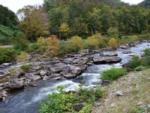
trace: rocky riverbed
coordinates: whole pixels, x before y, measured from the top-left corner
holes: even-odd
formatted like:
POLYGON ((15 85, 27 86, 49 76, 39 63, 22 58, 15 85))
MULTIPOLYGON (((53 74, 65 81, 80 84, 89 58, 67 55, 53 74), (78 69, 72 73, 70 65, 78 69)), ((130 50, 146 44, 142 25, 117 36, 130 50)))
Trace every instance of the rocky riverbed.
POLYGON ((19 112, 28 113, 37 113, 37 107, 41 101, 41 100, 45 98, 48 94, 56 91, 57 86, 61 85, 65 86, 65 90, 67 91, 76 90, 78 89, 80 85, 82 85, 86 87, 92 87, 96 85, 99 85, 103 82, 99 79, 100 77, 100 73, 104 70, 108 69, 112 67, 120 67, 125 64, 131 59, 133 55, 137 55, 141 56, 143 54, 143 50, 146 48, 150 48, 150 43, 148 42, 141 42, 143 43, 139 43, 130 45, 119 46, 121 47, 116 50, 95 50, 91 51, 87 50, 84 50, 77 54, 72 54, 68 55, 63 58, 56 58, 49 60, 41 62, 31 62, 29 63, 33 66, 32 67, 28 73, 22 72, 19 67, 23 64, 12 64, 6 63, 1 65, 0 68, 0 100, 6 102, 1 102, 0 105, 0 113, 21 113, 19 112), (9 70, 13 70, 14 68, 16 71, 15 75, 9 70), (23 108, 17 109, 17 108, 21 103, 22 107, 23 108), (12 94, 9 92, 15 92, 15 93, 16 94, 12 94), (17 91, 22 91, 18 93, 16 93, 16 92, 17 91))

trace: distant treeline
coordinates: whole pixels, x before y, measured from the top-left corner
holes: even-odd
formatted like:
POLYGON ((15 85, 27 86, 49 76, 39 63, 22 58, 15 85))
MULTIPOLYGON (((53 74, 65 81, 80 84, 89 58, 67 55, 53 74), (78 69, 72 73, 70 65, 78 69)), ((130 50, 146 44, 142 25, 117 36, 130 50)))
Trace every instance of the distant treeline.
MULTIPOLYGON (((119 35, 124 35, 137 34, 146 33, 150 31, 150 17, 149 0, 144 1, 138 5, 131 6, 122 2, 119 0, 44 0, 44 5, 39 7, 29 6, 27 6, 19 10, 18 13, 20 16, 23 15, 18 25, 18 20, 14 13, 2 6, 0 6, 0 24, 7 27, 14 28, 14 26, 18 26, 19 26, 20 30, 24 33, 26 38, 32 41, 36 40, 38 37, 43 36, 56 35, 60 38, 62 39, 66 39, 72 36, 77 35, 84 37, 95 34, 96 33, 100 33, 103 35, 107 35, 112 32, 118 32, 119 35)), ((15 31, 14 36, 17 35, 15 31)))

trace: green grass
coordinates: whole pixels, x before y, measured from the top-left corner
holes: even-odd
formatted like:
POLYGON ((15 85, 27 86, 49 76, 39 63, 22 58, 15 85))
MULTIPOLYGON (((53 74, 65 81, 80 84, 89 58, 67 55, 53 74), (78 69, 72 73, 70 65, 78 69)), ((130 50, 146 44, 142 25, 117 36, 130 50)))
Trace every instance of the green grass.
POLYGON ((16 60, 16 54, 17 54, 15 50, 11 48, 0 48, 0 64, 8 62, 12 62, 16 60))
POLYGON ((29 72, 30 70, 32 65, 28 64, 24 65, 22 65, 21 68, 23 72, 29 72))
POLYGON ((112 68, 112 69, 104 71, 102 74, 102 75, 101 79, 104 80, 112 80, 110 81, 118 79, 119 77, 125 75, 126 74, 126 70, 122 68, 112 68))
POLYGON ((21 32, 19 30, 8 27, 1 25, 0 26, 0 44, 8 44, 12 43, 12 39, 15 34, 16 33, 21 32))
POLYGON ((133 70, 138 67, 141 66, 142 62, 140 58, 137 56, 133 56, 128 65, 128 69, 129 67, 132 71, 133 70))

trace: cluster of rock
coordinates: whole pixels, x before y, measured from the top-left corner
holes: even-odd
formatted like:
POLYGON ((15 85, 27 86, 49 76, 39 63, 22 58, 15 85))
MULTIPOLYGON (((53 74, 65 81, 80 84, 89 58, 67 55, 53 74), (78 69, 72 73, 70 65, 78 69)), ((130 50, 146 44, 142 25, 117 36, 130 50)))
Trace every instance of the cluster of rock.
MULTIPOLYGON (((0 73, 0 79, 5 77, 9 78, 8 81, 0 83, 0 100, 5 100, 7 93, 6 91, 20 89, 22 89, 27 86, 36 86, 36 81, 41 80, 54 80, 67 79, 71 79, 81 75, 82 72, 86 70, 89 65, 96 64, 112 63, 116 63, 121 61, 122 60, 118 57, 116 52, 112 52, 104 53, 99 51, 95 51, 89 52, 89 50, 84 50, 78 54, 71 54, 66 56, 62 59, 63 58, 54 58, 53 60, 37 63, 32 63, 32 69, 27 73, 20 71, 20 69, 18 67, 17 70, 18 70, 16 74, 14 75, 13 76, 10 72, 4 75, 1 75, 4 73, 0 73)), ((7 67, 9 66, 8 64, 7 67)))

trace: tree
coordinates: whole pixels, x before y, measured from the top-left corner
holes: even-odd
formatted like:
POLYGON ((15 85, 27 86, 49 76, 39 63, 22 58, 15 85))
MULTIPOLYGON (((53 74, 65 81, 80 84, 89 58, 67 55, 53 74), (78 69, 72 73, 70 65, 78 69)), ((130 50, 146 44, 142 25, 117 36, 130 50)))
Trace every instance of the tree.
POLYGON ((36 7, 28 6, 24 7, 23 9, 19 10, 18 14, 22 14, 23 16, 22 21, 21 19, 20 25, 26 36, 29 40, 34 41, 38 38, 37 37, 43 36, 47 36, 49 33, 49 25, 47 15, 44 10, 44 9, 40 7, 41 8, 36 7))
POLYGON ((14 27, 18 25, 18 19, 14 12, 13 12, 7 8, 1 5, 0 6, 0 25, 3 25, 9 27, 14 27))
POLYGON ((118 38, 119 36, 119 32, 117 28, 110 27, 107 32, 107 34, 111 37, 113 37, 118 38))
MULTIPOLYGON (((62 23, 59 28, 59 32, 62 33, 62 36, 67 37, 67 35, 70 31, 69 25, 66 23, 62 23)), ((61 36, 60 35, 60 37, 61 37, 61 36)))

